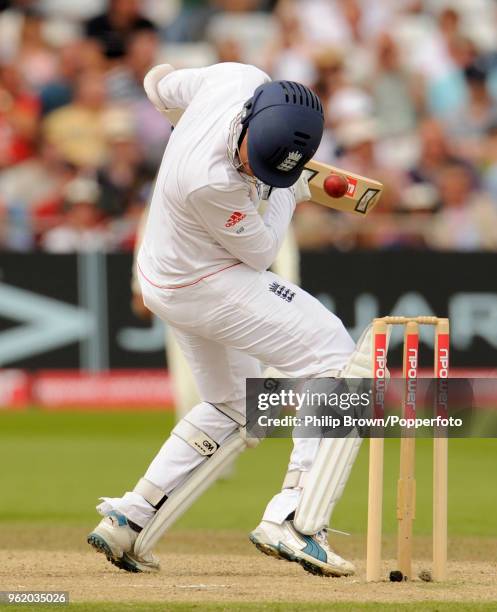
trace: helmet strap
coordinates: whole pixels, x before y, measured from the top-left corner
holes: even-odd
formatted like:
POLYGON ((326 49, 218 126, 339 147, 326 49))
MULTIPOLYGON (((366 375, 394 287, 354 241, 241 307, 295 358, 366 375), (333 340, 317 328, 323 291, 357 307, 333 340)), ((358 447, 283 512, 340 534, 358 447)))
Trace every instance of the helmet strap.
POLYGON ((238 149, 239 150, 244 139, 246 135, 248 127, 249 126, 245 124, 244 126, 243 124, 242 130, 238 139, 237 147, 238 149))

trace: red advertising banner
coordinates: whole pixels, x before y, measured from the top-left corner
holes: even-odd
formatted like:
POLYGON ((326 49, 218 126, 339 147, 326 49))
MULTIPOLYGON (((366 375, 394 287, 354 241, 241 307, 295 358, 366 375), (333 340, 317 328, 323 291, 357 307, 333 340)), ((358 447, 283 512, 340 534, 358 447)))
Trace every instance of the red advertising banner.
POLYGON ((0 410, 6 408, 21 408, 28 404, 30 400, 30 378, 29 374, 21 370, 0 370, 0 410))
POLYGON ((56 370, 40 371, 32 374, 16 370, 0 370, 0 408, 19 408, 31 406, 53 410, 60 409, 76 408, 110 409, 114 408, 123 409, 150 409, 165 410, 174 408, 174 396, 171 382, 166 370, 117 370, 95 373, 73 370, 56 370))

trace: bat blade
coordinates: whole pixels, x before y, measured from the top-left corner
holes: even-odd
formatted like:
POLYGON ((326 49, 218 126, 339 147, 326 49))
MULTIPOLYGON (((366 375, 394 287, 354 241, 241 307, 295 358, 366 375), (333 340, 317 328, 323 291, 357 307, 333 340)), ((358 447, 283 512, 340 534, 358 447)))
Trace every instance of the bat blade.
POLYGON ((379 201, 383 188, 382 183, 323 163, 311 159, 305 167, 304 172, 309 184, 312 201, 330 208, 346 212, 364 215, 369 214, 379 201), (328 195, 324 189, 324 180, 331 174, 335 174, 343 176, 347 179, 349 187, 347 192, 342 198, 334 198, 328 195))

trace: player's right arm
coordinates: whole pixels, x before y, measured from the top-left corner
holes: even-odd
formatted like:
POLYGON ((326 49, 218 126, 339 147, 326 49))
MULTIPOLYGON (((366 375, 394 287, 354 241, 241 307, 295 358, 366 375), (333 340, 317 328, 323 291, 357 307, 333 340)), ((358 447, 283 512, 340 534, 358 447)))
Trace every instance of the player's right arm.
POLYGON ((144 88, 148 98, 160 113, 162 113, 175 126, 185 110, 191 102, 193 98, 202 86, 204 69, 191 69, 175 70, 170 64, 161 64, 151 69, 144 78, 144 88))
POLYGON ((156 88, 159 96, 165 108, 171 109, 176 108, 185 110, 190 104, 196 94, 201 88, 203 84, 206 70, 201 68, 197 69, 194 68, 175 70, 171 67, 171 71, 158 81, 156 88))
MULTIPOLYGON (((254 91, 261 84, 270 80, 268 76, 253 66, 234 63, 226 63, 200 68, 193 68, 176 70, 170 64, 161 64, 151 69, 144 78, 144 86, 147 96, 159 112, 165 115, 173 125, 177 124, 183 113, 190 105, 198 93, 203 89, 212 87, 212 94, 217 95, 220 86, 230 83, 231 87, 241 86, 245 89, 254 91)), ((247 97, 251 96, 247 92, 247 97)))
POLYGON ((296 205, 294 188, 276 190, 270 195, 269 204, 263 217, 258 212, 252 202, 245 193, 241 194, 239 190, 228 192, 217 190, 215 186, 208 186, 191 193, 187 202, 188 207, 195 212, 195 217, 212 237, 232 255, 252 268, 261 271, 268 269, 274 262, 290 223, 296 205), (241 202, 236 207, 233 202, 241 202))

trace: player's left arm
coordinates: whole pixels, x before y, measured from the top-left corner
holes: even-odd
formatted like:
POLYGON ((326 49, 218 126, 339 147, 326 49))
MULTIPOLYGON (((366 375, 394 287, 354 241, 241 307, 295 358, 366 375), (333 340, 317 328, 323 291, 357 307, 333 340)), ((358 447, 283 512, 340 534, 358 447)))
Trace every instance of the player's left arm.
POLYGON ((197 190, 188 197, 188 206, 195 212, 195 216, 212 237, 236 258, 257 270, 266 270, 274 261, 287 231, 295 208, 295 194, 293 188, 276 190, 272 193, 264 217, 260 216, 252 202, 242 190, 227 192, 216 189, 213 185, 197 190))

